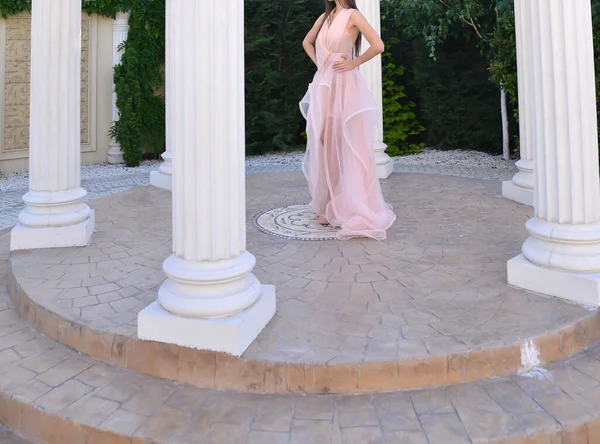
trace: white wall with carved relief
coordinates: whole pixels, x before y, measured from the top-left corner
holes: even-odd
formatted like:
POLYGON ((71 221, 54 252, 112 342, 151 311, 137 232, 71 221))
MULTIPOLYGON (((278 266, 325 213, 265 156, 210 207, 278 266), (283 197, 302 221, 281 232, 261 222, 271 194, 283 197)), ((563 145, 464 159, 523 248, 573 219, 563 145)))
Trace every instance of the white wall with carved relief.
MULTIPOLYGON (((31 16, 23 13, 0 20, 0 88, 2 92, 0 107, 0 172, 22 171, 27 169, 29 141, 29 85, 31 16)), ((108 135, 112 119, 112 20, 95 15, 89 16, 84 12, 82 22, 81 132, 82 163, 95 163, 106 162, 110 139, 108 135)))

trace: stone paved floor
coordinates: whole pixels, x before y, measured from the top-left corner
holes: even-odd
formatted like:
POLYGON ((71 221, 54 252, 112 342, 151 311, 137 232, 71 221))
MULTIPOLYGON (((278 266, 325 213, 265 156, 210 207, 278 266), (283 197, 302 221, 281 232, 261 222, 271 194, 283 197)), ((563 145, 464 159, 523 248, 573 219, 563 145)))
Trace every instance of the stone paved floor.
POLYGON ((0 444, 32 444, 31 442, 12 433, 5 429, 0 428, 0 444))
MULTIPOLYGON (((515 376, 435 389, 353 396, 273 396, 210 390, 187 386, 142 375, 82 356, 39 335, 25 324, 8 302, 5 283, 0 282, 0 392, 9 425, 31 436, 69 436, 52 442, 63 444, 131 442, 161 444, 222 443, 241 444, 322 444, 487 444, 548 443, 597 444, 600 440, 600 347, 596 346, 565 361, 550 366, 544 377, 515 376), (85 425, 96 432, 93 439, 88 440, 78 425, 85 425)), ((8 440, 9 444, 26 444, 25 442, 8 440)))
POLYGON ((0 444, 30 444, 30 441, 28 441, 15 435, 7 430, 1 427, 0 428, 0 444))
MULTIPOLYGON (((414 172, 491 180, 508 180, 513 176, 515 171, 507 169, 493 169, 482 167, 472 167, 437 165, 395 165, 395 172, 414 172)), ((149 185, 149 176, 147 172, 136 174, 131 174, 119 176, 105 177, 83 180, 82 185, 88 192, 87 200, 92 200, 133 188, 149 185)), ((0 230, 14 225, 17 221, 18 215, 23 206, 22 197, 28 190, 0 191, 0 230)), ((290 165, 252 165, 247 167, 247 174, 253 174, 279 172, 295 172, 300 171, 300 164, 292 164, 290 165)))
MULTIPOLYGON (((486 346, 502 345, 556 330, 589 314, 587 308, 509 288, 506 284, 506 261, 518 253, 526 234, 524 223, 531 215, 531 209, 500 197, 500 182, 415 174, 395 174, 382 184, 386 199, 393 204, 399 218, 385 242, 359 240, 314 242, 288 241, 261 233, 252 225, 252 215, 274 206, 304 202, 309 198, 301 173, 271 174, 248 176, 248 250, 257 256, 256 274, 262 282, 277 285, 278 312, 270 324, 244 355, 246 359, 286 362, 341 363, 422 357, 459 353, 486 346)), ((155 300, 158 287, 163 281, 162 263, 171 251, 170 192, 145 186, 92 203, 97 213, 96 232, 89 247, 25 252, 13 256, 14 269, 29 296, 64 318, 76 320, 98 329, 135 337, 137 312, 155 300)))

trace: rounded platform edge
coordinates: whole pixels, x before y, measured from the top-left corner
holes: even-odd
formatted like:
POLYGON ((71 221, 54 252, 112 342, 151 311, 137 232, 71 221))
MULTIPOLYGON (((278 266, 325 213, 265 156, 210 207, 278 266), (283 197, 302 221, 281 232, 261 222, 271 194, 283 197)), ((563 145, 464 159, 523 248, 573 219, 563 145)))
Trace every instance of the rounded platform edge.
MULTIPOLYGON (((113 444, 157 444, 167 442, 166 440, 140 436, 131 436, 120 430, 104 428, 93 424, 80 423, 58 413, 47 412, 27 399, 11 395, 4 391, 0 391, 0 423, 28 440, 50 444, 80 443, 113 444)), ((585 420, 549 429, 536 429, 508 437, 486 441, 492 444, 545 444, 551 442, 561 443, 582 444, 596 442, 600 435, 600 417, 592 416, 585 420)))
POLYGON ((280 394, 347 394, 374 393, 445 386, 511 375, 527 370, 522 361, 523 350, 537 352, 539 361, 535 365, 542 365, 564 359, 585 349, 600 340, 600 312, 592 312, 575 323, 549 333, 517 342, 452 354, 413 359, 341 364, 289 363, 284 362, 250 361, 227 354, 138 339, 91 328, 86 325, 66 319, 40 305, 26 294, 9 265, 8 278, 9 293, 20 315, 42 334, 79 352, 105 362, 152 376, 204 388, 233 390, 242 392, 280 394))

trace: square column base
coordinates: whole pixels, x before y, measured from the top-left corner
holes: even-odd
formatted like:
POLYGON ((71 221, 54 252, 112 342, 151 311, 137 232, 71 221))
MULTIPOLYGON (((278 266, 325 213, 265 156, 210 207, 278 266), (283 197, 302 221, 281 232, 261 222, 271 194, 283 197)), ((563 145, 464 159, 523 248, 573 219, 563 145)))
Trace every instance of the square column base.
POLYGON ((220 318, 202 319, 181 317, 168 312, 156 301, 138 313, 138 335, 140 339, 173 344, 195 349, 208 350, 226 353, 239 357, 258 336, 275 314, 276 304, 275 287, 271 285, 261 285, 261 297, 249 308, 242 312, 231 316, 220 318))
POLYGON ((172 191, 172 176, 170 175, 163 174, 159 171, 150 171, 150 184, 153 186, 171 191, 172 191))
POLYGON ((512 180, 508 181, 503 181, 502 186, 502 195, 506 198, 528 206, 533 206, 534 196, 533 190, 528 189, 520 187, 514 184, 512 180))
POLYGON ((58 227, 36 228, 28 227, 18 224, 11 230, 10 251, 49 248, 72 247, 86 246, 89 242, 95 226, 95 213, 92 209, 89 218, 81 223, 74 225, 58 227))
POLYGON ((575 273, 541 267, 530 262, 522 254, 508 261, 507 268, 509 284, 519 288, 561 298, 596 307, 600 306, 600 273, 589 274, 575 273))
POLYGON ((393 170, 393 164, 391 160, 389 160, 389 161, 383 164, 377 164, 376 167, 376 171, 378 179, 386 179, 392 174, 393 170))

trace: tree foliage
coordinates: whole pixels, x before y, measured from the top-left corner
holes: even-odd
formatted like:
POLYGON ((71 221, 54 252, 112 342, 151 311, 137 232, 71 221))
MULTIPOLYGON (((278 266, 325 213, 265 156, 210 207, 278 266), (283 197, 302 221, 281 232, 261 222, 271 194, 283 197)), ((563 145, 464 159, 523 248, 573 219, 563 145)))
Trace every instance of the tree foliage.
MULTIPOLYGON (((164 83, 162 68, 164 61, 165 31, 165 0, 82 0, 82 6, 89 14, 96 13, 103 16, 114 18, 118 11, 127 11, 131 12, 129 35, 125 44, 121 64, 114 68, 114 81, 117 94, 117 105, 119 112, 119 120, 111 127, 111 135, 121 146, 126 164, 130 166, 138 166, 143 151, 161 152, 165 146, 164 99, 160 94, 164 83)), ((0 13, 3 17, 31 10, 31 0, 0 0, 0 13)))
POLYGON ((162 93, 164 85, 163 67, 165 58, 165 0, 84 0, 84 5, 89 13, 93 12, 113 18, 118 11, 130 11, 128 38, 122 47, 123 52, 120 64, 114 67, 114 80, 119 118, 111 127, 111 136, 120 144, 126 166, 137 166, 142 158, 142 153, 149 152, 158 155, 164 150, 166 133, 165 122, 165 102, 162 93))
POLYGON ((405 71, 404 67, 395 65, 391 54, 388 52, 383 54, 383 73, 382 77, 383 101, 383 116, 384 142, 387 146, 386 152, 391 157, 418 153, 423 146, 422 142, 415 141, 415 137, 422 133, 426 129, 419 123, 413 110, 416 105, 413 101, 409 100, 404 87, 400 81, 405 71))
MULTIPOLYGON (((302 133, 305 122, 298 110, 298 102, 304 94, 316 68, 304 53, 301 41, 323 9, 323 0, 246 0, 245 5, 245 73, 247 154, 258 154, 270 151, 291 149, 303 143, 302 133)), ((82 6, 89 14, 93 13, 112 18, 120 11, 130 11, 128 40, 124 43, 121 63, 113 69, 119 119, 111 127, 111 136, 120 144, 127 166, 139 165, 143 153, 161 154, 165 146, 165 127, 164 80, 163 69, 165 57, 165 0, 82 0, 82 6)), ((416 149, 410 138, 420 127, 416 121, 411 102, 404 95, 403 87, 397 84, 402 68, 396 66, 388 56, 384 70, 384 83, 387 93, 384 110, 387 139, 393 149, 399 152, 416 149)), ((31 0, 0 0, 0 13, 3 17, 30 10, 31 0)))
POLYGON ((246 149, 248 154, 258 154, 275 150, 290 150, 302 142, 300 135, 305 122, 299 112, 298 103, 306 91, 315 69, 309 58, 305 55, 301 43, 304 37, 322 11, 323 6, 320 0, 255 0, 246 2, 245 15, 245 66, 246 122, 246 149))
POLYGON ((25 11, 31 11, 31 0, 0 0, 0 17, 5 19, 9 16, 25 11))

